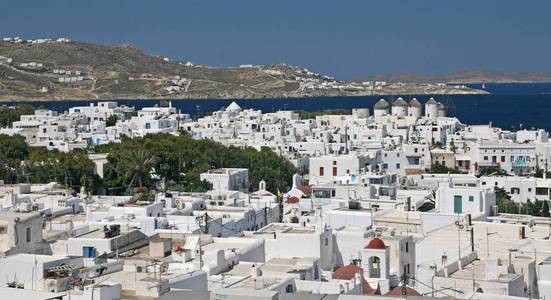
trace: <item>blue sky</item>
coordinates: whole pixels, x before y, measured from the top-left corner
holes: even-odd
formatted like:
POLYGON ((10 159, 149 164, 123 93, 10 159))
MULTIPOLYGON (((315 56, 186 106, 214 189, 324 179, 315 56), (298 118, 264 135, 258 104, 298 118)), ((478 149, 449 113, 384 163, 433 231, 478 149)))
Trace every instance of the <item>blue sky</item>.
POLYGON ((112 45, 131 44, 153 54, 162 54, 171 58, 218 66, 233 66, 241 64, 270 64, 283 62, 308 68, 314 71, 347 79, 388 72, 417 72, 429 75, 435 75, 476 68, 509 71, 551 71, 551 16, 551 1, 391 1, 264 1, 260 0, 220 1, 48 1, 0 0, 0 35, 31 38, 64 36, 79 41, 112 45))

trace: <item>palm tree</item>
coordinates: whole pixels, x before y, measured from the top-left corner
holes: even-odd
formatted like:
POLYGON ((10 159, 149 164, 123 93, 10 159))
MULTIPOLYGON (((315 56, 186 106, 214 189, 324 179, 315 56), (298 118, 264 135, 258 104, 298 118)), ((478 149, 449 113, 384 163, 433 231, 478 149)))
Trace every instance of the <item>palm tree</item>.
POLYGON ((156 157, 152 155, 146 150, 142 148, 129 150, 125 153, 123 159, 122 166, 126 179, 131 179, 128 185, 128 189, 136 186, 141 187, 151 182, 151 172, 156 162, 156 157))

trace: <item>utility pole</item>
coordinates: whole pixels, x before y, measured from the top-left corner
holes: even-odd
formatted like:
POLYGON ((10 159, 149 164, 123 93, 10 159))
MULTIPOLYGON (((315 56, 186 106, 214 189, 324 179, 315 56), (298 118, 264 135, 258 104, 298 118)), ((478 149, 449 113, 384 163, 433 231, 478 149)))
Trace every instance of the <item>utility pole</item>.
POLYGON ((461 270, 462 270, 462 266, 461 251, 461 229, 462 225, 460 224, 459 213, 458 215, 457 227, 458 229, 458 269, 461 270))
POLYGON ((265 227, 268 223, 268 218, 267 213, 268 209, 267 211, 267 206, 266 202, 264 202, 265 206, 264 207, 264 225, 265 227))
MULTIPOLYGON (((279 211, 280 218, 280 222, 282 221, 283 213, 283 203, 282 196, 280 196, 281 192, 281 188, 282 182, 281 183, 282 178, 281 173, 281 164, 278 164, 279 176, 279 180, 277 184, 278 195, 279 211)), ((281 159, 282 156, 281 147, 279 147, 279 158, 281 159)))
POLYGON ((408 276, 405 274, 403 274, 401 279, 402 283, 401 288, 402 296, 407 296, 407 290, 406 285, 408 280, 408 276))
POLYGON ((178 179, 179 181, 178 183, 181 187, 181 165, 182 167, 181 160, 181 144, 179 144, 178 161, 178 179))
POLYGON ((488 228, 486 228, 486 235, 487 251, 487 257, 489 257, 489 235, 488 228))
POLYGON ((475 292, 475 265, 473 262, 472 267, 472 291, 475 292))
POLYGON ((474 227, 471 226, 470 230, 468 231, 470 231, 471 247, 471 251, 473 252, 475 251, 474 240, 474 227))
MULTIPOLYGON (((200 269, 203 267, 202 251, 201 242, 201 237, 200 233, 198 239, 199 253, 200 269)), ((199 229, 201 228, 202 220, 202 216, 198 216, 197 219, 199 223, 199 229)))
POLYGON ((162 263, 160 263, 159 266, 159 294, 161 294, 162 288, 162 283, 161 276, 162 272, 161 267, 162 269, 162 263))
POLYGON ((345 148, 346 146, 345 153, 348 154, 349 154, 348 141, 349 140, 348 137, 348 126, 346 126, 345 129, 345 148))

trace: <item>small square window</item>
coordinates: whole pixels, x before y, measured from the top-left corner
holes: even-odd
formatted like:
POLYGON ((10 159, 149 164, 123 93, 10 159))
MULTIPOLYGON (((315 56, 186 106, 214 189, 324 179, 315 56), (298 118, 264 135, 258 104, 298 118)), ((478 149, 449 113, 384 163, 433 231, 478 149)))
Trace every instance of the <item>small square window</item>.
POLYGON ((474 202, 474 196, 469 196, 469 202, 474 202))

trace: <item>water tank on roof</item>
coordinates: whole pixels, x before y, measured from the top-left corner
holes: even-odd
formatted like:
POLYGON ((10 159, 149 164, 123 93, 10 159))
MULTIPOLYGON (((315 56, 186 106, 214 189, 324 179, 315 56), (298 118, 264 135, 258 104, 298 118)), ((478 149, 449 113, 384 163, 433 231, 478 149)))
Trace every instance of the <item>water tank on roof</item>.
POLYGON ((361 203, 358 201, 354 200, 350 200, 348 203, 348 208, 352 210, 357 210, 361 209, 361 203))

